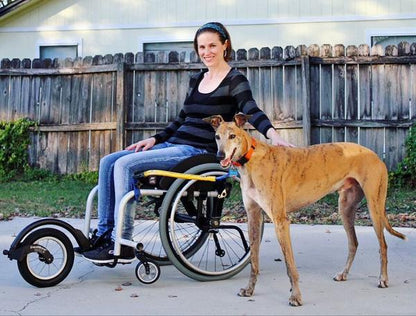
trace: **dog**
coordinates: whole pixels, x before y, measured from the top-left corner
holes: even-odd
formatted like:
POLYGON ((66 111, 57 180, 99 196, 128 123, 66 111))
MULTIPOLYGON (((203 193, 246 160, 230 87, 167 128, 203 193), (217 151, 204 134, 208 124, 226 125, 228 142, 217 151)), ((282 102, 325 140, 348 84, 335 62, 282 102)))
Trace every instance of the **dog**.
POLYGON ((220 163, 224 167, 236 166, 240 175, 240 183, 243 201, 247 214, 251 256, 251 270, 248 285, 240 290, 239 295, 245 297, 253 296, 259 270, 259 252, 261 228, 261 209, 267 214, 274 224, 276 234, 283 253, 291 288, 289 302, 291 306, 302 306, 302 298, 299 286, 299 275, 295 264, 290 235, 290 222, 288 214, 317 201, 331 192, 338 191, 339 195, 338 204, 339 210, 348 239, 348 253, 346 265, 342 271, 334 276, 334 281, 346 281, 350 269, 356 253, 358 244, 354 224, 355 213, 361 200, 366 197, 374 229, 379 242, 381 267, 378 288, 388 288, 387 259, 387 247, 384 235, 384 228, 392 235, 406 240, 405 235, 393 229, 386 216, 385 203, 387 192, 388 172, 386 166, 373 151, 354 143, 331 143, 315 145, 303 148, 279 146, 273 146, 252 137, 243 127, 250 117, 240 113, 235 115, 232 122, 225 122, 221 116, 213 116, 204 119, 215 129, 215 137, 218 149, 217 156, 221 159, 220 163))

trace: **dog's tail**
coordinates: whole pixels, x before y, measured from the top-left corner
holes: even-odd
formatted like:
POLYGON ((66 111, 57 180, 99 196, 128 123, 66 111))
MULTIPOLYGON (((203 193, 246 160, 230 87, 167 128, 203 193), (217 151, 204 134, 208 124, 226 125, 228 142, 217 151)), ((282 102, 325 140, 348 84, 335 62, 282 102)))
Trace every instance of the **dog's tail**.
POLYGON ((404 240, 408 240, 407 239, 406 235, 403 234, 399 232, 394 229, 393 229, 386 216, 384 216, 384 225, 387 231, 394 236, 395 236, 404 240))

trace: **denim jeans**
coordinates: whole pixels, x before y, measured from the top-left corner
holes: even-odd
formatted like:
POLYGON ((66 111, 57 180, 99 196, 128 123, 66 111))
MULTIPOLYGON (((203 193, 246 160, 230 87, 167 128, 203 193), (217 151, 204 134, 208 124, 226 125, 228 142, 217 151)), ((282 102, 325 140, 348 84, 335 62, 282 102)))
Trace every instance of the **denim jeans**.
MULTIPOLYGON (((150 150, 137 152, 124 150, 109 154, 100 160, 98 187, 98 237, 108 230, 113 228, 112 239, 115 240, 115 231, 114 227, 118 219, 118 210, 122 197, 127 193, 132 190, 131 184, 132 178, 135 172, 141 172, 152 169, 168 170, 184 159, 199 154, 206 153, 206 150, 187 145, 171 144, 173 143, 165 142, 153 146, 150 150)), ((134 227, 134 220, 133 201, 128 203, 126 214, 123 222, 122 239, 131 239, 134 227)))

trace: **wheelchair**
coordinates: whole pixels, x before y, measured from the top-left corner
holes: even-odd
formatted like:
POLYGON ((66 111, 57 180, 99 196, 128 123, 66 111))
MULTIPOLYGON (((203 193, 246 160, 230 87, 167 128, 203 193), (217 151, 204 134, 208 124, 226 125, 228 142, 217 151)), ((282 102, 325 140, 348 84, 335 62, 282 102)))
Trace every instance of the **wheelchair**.
MULTIPOLYGON (((158 281, 161 272, 160 266, 172 264, 185 275, 198 281, 212 281, 228 279, 242 271, 250 261, 247 220, 230 221, 230 205, 238 202, 238 175, 234 169, 225 170, 221 167, 214 154, 202 154, 184 160, 169 171, 151 170, 135 175, 133 181, 133 189, 122 198, 119 209, 119 221, 115 224, 116 234, 114 250, 114 261, 106 264, 94 263, 101 266, 114 267, 124 262, 118 262, 122 245, 134 247, 136 256, 130 263, 138 260, 135 271, 136 278, 145 285, 158 281), (134 200, 141 211, 136 212, 133 240, 122 239, 121 232, 123 215, 128 209, 127 205, 134 200)), ((44 218, 28 225, 16 236, 9 249, 2 252, 11 260, 17 260, 18 270, 25 281, 36 287, 48 287, 57 285, 67 277, 73 266, 76 247, 82 252, 91 249, 97 241, 94 231, 90 228, 94 204, 98 189, 96 185, 88 195, 83 230, 78 229, 61 219, 44 218)))

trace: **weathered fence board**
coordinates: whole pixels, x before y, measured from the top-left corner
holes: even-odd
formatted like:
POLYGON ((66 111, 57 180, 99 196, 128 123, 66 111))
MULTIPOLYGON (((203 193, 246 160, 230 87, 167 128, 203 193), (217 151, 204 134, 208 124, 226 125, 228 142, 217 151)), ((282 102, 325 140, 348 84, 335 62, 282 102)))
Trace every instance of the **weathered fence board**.
MULTIPOLYGON (((359 65, 346 65, 346 77, 345 81, 346 85, 346 106, 345 120, 358 120, 359 104, 359 65)), ((350 142, 358 142, 358 128, 345 127, 344 133, 345 133, 343 140, 350 142)))
MULTIPOLYGON (((98 169, 100 157, 149 136, 162 129, 178 115, 186 96, 190 76, 200 71, 204 67, 193 53, 190 62, 184 62, 183 53, 172 52, 168 54, 120 54, 79 58, 75 60, 55 61, 47 60, 1 61, 0 76, 0 120, 7 121, 28 116, 40 124, 31 137, 32 141, 29 151, 31 164, 60 173, 71 173, 98 169)), ((281 135, 298 146, 335 141, 349 141, 359 143, 376 151, 391 170, 404 158, 404 141, 410 126, 416 122, 416 43, 405 56, 370 56, 368 47, 362 47, 324 46, 273 48, 238 50, 230 64, 246 75, 250 82, 254 97, 259 105, 271 119, 281 135)), ((252 131, 256 136, 261 137, 258 132, 252 131)))
POLYGON ((410 82, 410 96, 409 101, 410 105, 409 114, 409 118, 412 120, 416 118, 416 72, 416 68, 414 64, 411 65, 410 77, 411 75, 410 82))
POLYGON ((359 110, 357 119, 371 119, 371 97, 372 93, 371 82, 372 82, 371 75, 371 66, 367 64, 359 65, 358 79, 359 87, 359 94, 358 99, 359 101, 358 106, 359 110))

